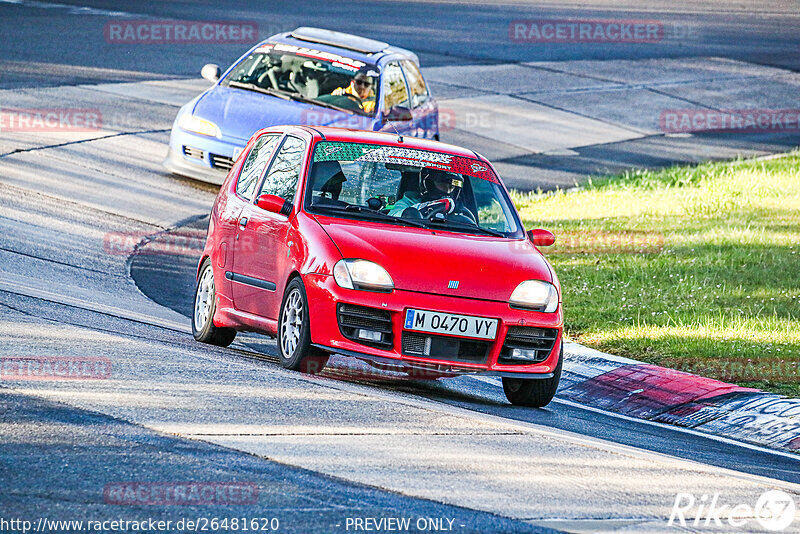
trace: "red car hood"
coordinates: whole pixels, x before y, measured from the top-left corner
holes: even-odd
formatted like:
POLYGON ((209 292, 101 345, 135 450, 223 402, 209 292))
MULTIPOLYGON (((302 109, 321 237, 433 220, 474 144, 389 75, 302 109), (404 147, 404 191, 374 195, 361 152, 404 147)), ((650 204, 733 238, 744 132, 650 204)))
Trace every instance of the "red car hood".
POLYGON ((414 228, 317 216, 318 221, 336 244, 344 258, 359 258, 376 262, 388 271, 398 289, 437 294, 459 296, 506 302, 517 285, 524 280, 533 279, 552 281, 550 270, 541 253, 527 240, 513 240, 488 236, 475 236, 414 228), (449 288, 449 281, 458 281, 458 288, 449 288))

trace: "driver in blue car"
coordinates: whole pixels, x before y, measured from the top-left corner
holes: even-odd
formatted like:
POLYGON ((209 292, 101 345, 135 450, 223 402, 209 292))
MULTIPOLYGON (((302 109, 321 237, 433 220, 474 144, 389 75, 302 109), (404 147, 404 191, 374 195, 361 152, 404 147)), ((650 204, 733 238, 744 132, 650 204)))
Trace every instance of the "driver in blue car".
POLYGON ((409 190, 404 195, 390 210, 389 215, 400 217, 427 218, 436 212, 451 213, 455 210, 457 200, 463 184, 463 178, 457 174, 436 169, 422 168, 420 171, 418 191, 409 190))
POLYGON ((362 69, 351 80, 350 84, 346 87, 339 87, 330 93, 335 96, 348 96, 357 102, 360 108, 367 113, 373 113, 375 109, 375 93, 373 89, 373 79, 367 72, 362 69))

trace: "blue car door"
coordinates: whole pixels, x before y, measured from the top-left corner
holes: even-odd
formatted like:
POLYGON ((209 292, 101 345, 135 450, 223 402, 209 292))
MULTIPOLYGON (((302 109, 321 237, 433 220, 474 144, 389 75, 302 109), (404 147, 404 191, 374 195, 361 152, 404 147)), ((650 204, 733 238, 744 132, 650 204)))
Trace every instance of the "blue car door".
POLYGON ((417 136, 417 127, 413 120, 391 120, 391 125, 388 118, 393 109, 396 111, 401 108, 410 109, 409 93, 399 61, 392 61, 384 67, 381 79, 381 106, 380 113, 383 118, 383 123, 379 130, 390 132, 396 131, 409 136, 417 136))
POLYGON ((416 64, 410 60, 402 60, 401 65, 404 72, 409 90, 409 98, 411 106, 412 118, 416 132, 417 137, 432 139, 438 135, 438 112, 434 101, 430 95, 423 77, 416 64))

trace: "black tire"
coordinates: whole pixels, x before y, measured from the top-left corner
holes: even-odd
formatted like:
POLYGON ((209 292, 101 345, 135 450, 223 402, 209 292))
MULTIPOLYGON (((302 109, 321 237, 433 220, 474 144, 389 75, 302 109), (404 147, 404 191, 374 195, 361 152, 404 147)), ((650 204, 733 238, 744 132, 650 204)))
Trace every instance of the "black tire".
POLYGON ((309 310, 308 302, 303 283, 299 278, 294 278, 287 285, 281 305, 278 323, 278 351, 281 365, 285 368, 311 374, 317 374, 323 370, 329 358, 329 354, 311 345, 309 310))
POLYGON ((561 374, 563 355, 563 348, 562 348, 552 378, 546 379, 524 379, 505 377, 502 378, 504 392, 508 400, 514 405, 542 408, 551 402, 557 390, 561 374))
POLYGON ((216 298, 213 271, 210 259, 206 258, 201 266, 196 286, 192 316, 192 332, 195 339, 200 342, 226 347, 232 343, 236 335, 236 330, 232 328, 218 327, 213 324, 213 318, 216 308, 216 298), (205 284, 209 281, 206 277, 210 277, 210 288, 205 284), (207 308, 199 309, 201 305, 207 306, 207 308), (199 302, 199 297, 203 298, 203 303, 199 302), (201 283, 205 286, 201 292, 201 283))

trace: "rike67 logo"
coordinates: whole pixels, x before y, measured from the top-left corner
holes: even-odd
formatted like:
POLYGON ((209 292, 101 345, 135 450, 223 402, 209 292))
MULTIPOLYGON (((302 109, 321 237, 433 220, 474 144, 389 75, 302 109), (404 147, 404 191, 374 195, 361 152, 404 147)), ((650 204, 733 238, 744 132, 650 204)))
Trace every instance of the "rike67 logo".
POLYGON ((711 496, 705 494, 699 497, 688 493, 677 493, 668 524, 670 526, 697 529, 703 527, 713 528, 717 530, 721 527, 729 530, 733 529, 750 532, 755 525, 750 524, 754 519, 764 530, 776 532, 785 531, 795 521, 796 509, 794 496, 780 490, 769 490, 760 495, 754 506, 746 503, 733 504, 721 502, 719 492, 711 496))

